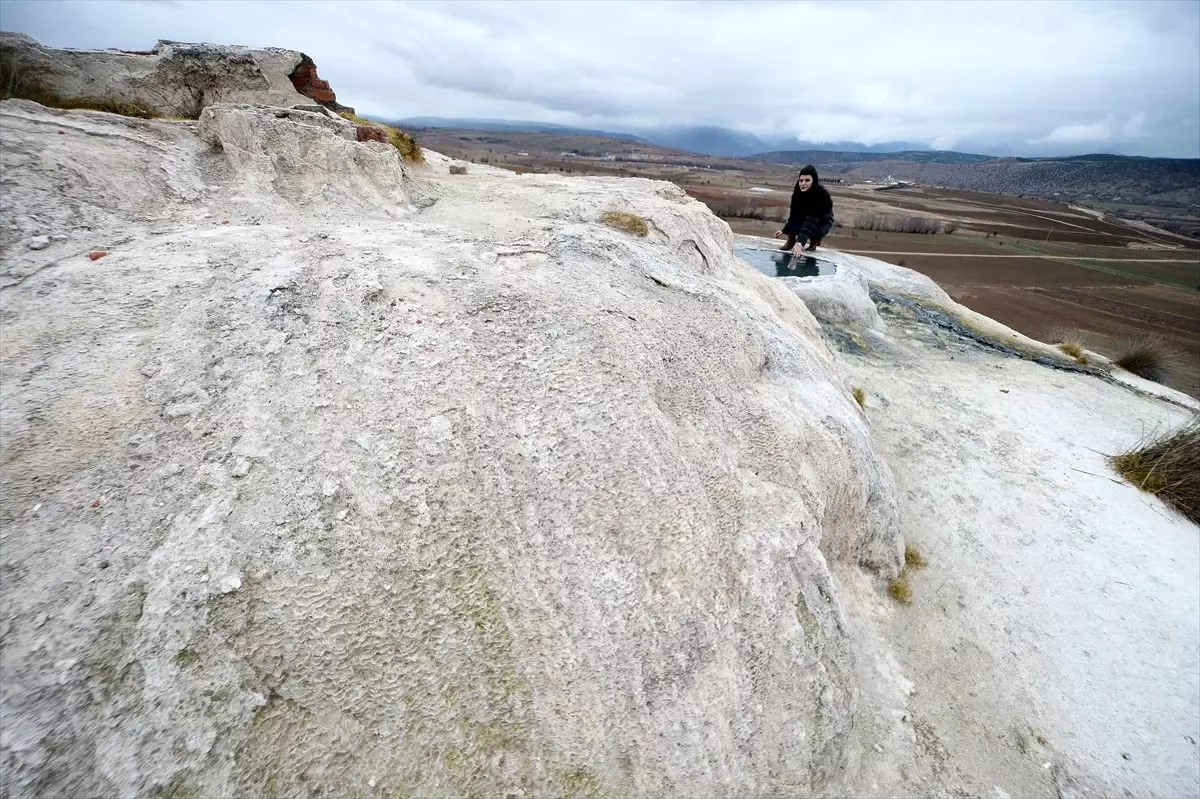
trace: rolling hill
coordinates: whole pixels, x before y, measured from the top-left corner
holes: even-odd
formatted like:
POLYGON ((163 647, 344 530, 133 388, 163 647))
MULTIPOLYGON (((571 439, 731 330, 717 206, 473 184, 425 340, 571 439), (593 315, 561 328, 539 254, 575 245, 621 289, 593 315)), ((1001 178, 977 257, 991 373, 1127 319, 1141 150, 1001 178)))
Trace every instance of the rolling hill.
POLYGON ((1058 158, 1000 158, 952 152, 859 153, 800 150, 761 153, 745 159, 753 162, 797 165, 810 163, 831 171, 865 179, 891 178, 948 187, 1003 194, 1025 195, 1082 202, 1112 202, 1143 205, 1190 208, 1200 207, 1200 159, 1171 159, 1095 154, 1058 158))

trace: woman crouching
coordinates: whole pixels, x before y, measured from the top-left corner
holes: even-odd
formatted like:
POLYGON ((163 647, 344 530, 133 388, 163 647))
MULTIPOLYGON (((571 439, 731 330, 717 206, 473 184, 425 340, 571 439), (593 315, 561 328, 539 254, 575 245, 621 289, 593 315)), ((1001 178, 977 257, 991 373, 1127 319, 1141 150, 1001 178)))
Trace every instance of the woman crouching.
POLYGON ((776 239, 787 234, 787 242, 780 250, 796 249, 797 253, 804 249, 815 250, 832 228, 834 223, 832 197, 820 182, 816 169, 810 164, 801 169, 792 196, 789 217, 786 225, 774 234, 776 239))

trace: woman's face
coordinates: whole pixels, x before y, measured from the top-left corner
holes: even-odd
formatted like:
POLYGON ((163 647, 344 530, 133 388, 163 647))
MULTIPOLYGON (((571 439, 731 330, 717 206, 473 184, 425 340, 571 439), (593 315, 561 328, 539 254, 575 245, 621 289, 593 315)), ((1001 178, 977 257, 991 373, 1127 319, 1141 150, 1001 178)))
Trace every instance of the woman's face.
POLYGON ((800 175, 798 179, 799 187, 801 191, 807 191, 813 186, 813 180, 812 176, 806 175, 800 175))

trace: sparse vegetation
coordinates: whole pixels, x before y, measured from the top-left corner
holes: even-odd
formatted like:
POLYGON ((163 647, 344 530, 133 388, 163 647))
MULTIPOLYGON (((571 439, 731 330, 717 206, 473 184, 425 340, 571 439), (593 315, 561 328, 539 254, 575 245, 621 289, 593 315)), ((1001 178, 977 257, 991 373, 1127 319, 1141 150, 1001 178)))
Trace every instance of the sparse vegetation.
POLYGON ((1066 343, 1060 343, 1058 346, 1061 351, 1068 355, 1077 359, 1082 357, 1082 350, 1080 344, 1073 342, 1066 343))
POLYGON ((908 543, 905 548, 905 561, 906 567, 917 568, 923 568, 928 564, 924 557, 916 547, 908 543))
POLYGON ((887 590, 889 595, 898 603, 906 606, 912 604, 913 595, 911 587, 908 581, 908 569, 904 568, 900 573, 898 577, 888 583, 887 590))
POLYGON ((164 785, 159 785, 152 789, 150 796, 154 799, 193 799, 197 795, 191 784, 182 773, 172 778, 170 782, 164 785))
POLYGON ((1058 349, 1081 365, 1088 365, 1089 361, 1084 351, 1086 344, 1080 333, 1063 327, 1055 327, 1042 334, 1043 340, 1056 345, 1058 349))
POLYGON ((1140 377, 1169 387, 1175 382, 1178 369, 1179 354, 1166 341, 1157 337, 1148 337, 1135 341, 1130 341, 1123 344, 1113 361, 1122 368, 1140 377))
POLYGON ((933 218, 908 216, 908 217, 867 214, 860 214, 853 217, 847 225, 852 228, 869 231, 929 234, 936 234, 946 231, 942 221, 933 218))
POLYGON ((389 141, 401 155, 407 163, 424 163, 425 159, 421 146, 415 138, 399 129, 360 117, 352 113, 343 111, 338 113, 344 118, 358 125, 381 128, 385 131, 389 141))
POLYGON ((1196 415, 1178 431, 1144 441, 1126 452, 1111 458, 1112 465, 1123 478, 1140 488, 1161 498, 1194 523, 1200 524, 1200 415, 1196 415))
POLYGON ((861 408, 865 409, 866 397, 865 390, 860 387, 854 387, 852 391, 855 400, 861 408))
POLYGON ((45 106, 69 110, 92 110, 138 118, 149 119, 158 116, 154 109, 142 101, 108 97, 92 97, 70 98, 63 97, 46 85, 26 75, 17 67, 10 63, 0 63, 0 100, 13 99, 22 99, 32 101, 45 106))
POLYGON ((632 213, 623 211, 607 211, 602 214, 601 220, 609 226, 640 237, 648 236, 649 230, 647 222, 641 217, 632 213))
POLYGON ((1082 349, 1082 345, 1079 342, 1071 341, 1058 344, 1058 348, 1065 354, 1075 359, 1078 364, 1085 365, 1089 362, 1082 349))
POLYGON ((788 214, 788 208, 762 206, 748 203, 744 204, 708 202, 709 208, 717 216, 723 218, 753 219, 766 221, 783 222, 787 220, 788 214))
POLYGON ((173 658, 174 663, 179 667, 184 668, 192 665, 199 660, 199 655, 193 650, 189 648, 183 648, 173 658))

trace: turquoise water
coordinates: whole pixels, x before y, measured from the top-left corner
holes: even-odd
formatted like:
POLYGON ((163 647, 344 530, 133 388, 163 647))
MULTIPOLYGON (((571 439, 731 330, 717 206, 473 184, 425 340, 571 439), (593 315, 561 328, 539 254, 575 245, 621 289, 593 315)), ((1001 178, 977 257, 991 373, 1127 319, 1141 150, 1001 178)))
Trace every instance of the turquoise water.
POLYGON ((833 275, 837 268, 834 263, 810 256, 794 256, 790 251, 786 252, 775 249, 763 249, 745 246, 735 246, 735 254, 752 265, 757 271, 772 277, 811 277, 833 275))

